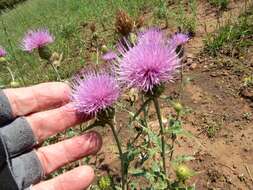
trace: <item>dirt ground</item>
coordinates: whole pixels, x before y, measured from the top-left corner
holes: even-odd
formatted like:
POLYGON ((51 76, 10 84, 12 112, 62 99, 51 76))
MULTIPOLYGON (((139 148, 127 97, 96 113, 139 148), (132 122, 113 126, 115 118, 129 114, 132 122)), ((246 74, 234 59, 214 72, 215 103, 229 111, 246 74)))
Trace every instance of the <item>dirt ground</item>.
MULTIPOLYGON (((187 46, 184 61, 184 79, 188 81, 183 90, 181 100, 182 104, 191 110, 191 113, 183 117, 183 127, 192 133, 196 138, 195 140, 184 137, 180 137, 176 144, 176 155, 185 154, 192 155, 196 158, 189 165, 198 173, 189 183, 196 183, 196 189, 201 190, 209 189, 212 190, 248 190, 253 189, 253 114, 253 89, 242 89, 242 80, 245 72, 253 72, 253 48, 248 50, 243 59, 238 60, 227 56, 222 56, 214 59, 202 53, 203 45, 202 39, 206 34, 206 32, 212 32, 216 29, 218 24, 226 23, 226 20, 236 18, 244 8, 244 1, 234 1, 226 12, 221 15, 217 15, 217 11, 210 7, 209 3, 203 2, 199 3, 198 16, 199 20, 196 35, 187 46)), ((119 169, 116 154, 111 154, 117 152, 111 134, 110 130, 104 129, 100 131, 104 138, 104 143, 106 144, 98 156, 99 160, 98 168, 117 173, 119 169)), ((173 84, 167 84, 166 94, 178 97, 179 91, 180 81, 177 81, 173 84)), ((124 115, 118 120, 121 139, 126 139, 133 134, 127 134, 122 123, 124 123, 124 115)), ((166 115, 171 113, 171 109, 163 105, 162 112, 166 115)), ((157 121, 153 120, 151 125, 157 125, 157 121)))

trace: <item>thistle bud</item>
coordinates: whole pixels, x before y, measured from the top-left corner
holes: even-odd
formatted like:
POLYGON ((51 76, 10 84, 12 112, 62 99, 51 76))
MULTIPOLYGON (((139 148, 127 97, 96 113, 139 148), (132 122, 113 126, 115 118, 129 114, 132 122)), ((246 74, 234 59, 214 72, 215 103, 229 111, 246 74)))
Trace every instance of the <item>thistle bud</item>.
POLYGON ((193 171, 190 169, 185 164, 181 164, 177 166, 175 170, 176 172, 177 177, 179 180, 184 182, 186 180, 193 176, 194 176, 194 171, 193 171))
POLYGON ((0 63, 5 63, 6 62, 6 58, 4 57, 0 57, 0 63))
POLYGON ((97 32, 93 32, 92 35, 92 40, 93 40, 97 41, 99 36, 98 37, 98 33, 97 32))
POLYGON ((133 20, 132 19, 126 12, 122 10, 118 10, 117 13, 116 17, 116 21, 115 25, 116 27, 116 31, 122 35, 123 36, 128 36, 130 32, 132 32, 134 24, 133 20))
POLYGON ((38 52, 41 59, 48 60, 49 61, 52 55, 52 54, 49 48, 45 46, 46 47, 42 47, 38 48, 38 52))
POLYGON ((10 84, 11 89, 12 88, 16 88, 20 86, 20 83, 16 81, 12 81, 10 84))
POLYGON ((110 190, 111 188, 111 181, 110 177, 106 176, 103 176, 99 179, 98 184, 98 185, 101 190, 110 190))
POLYGON ((102 53, 107 53, 109 50, 107 46, 106 45, 102 45, 101 49, 102 53))
POLYGON ((172 105, 174 109, 177 113, 177 114, 181 113, 182 109, 183 111, 183 106, 178 102, 173 102, 172 105))

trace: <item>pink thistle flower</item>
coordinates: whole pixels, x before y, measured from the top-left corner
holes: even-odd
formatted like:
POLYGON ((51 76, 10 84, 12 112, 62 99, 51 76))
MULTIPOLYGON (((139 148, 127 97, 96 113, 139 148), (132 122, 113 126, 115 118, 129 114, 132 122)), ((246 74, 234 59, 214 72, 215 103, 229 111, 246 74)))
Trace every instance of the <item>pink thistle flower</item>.
POLYGON ((147 32, 140 38, 139 43, 135 46, 129 49, 129 51, 121 51, 122 57, 119 61, 119 65, 118 70, 119 80, 129 88, 134 87, 139 89, 145 92, 152 91, 154 87, 163 83, 167 81, 171 81, 173 79, 173 75, 178 67, 180 67, 180 60, 175 50, 176 47, 168 45, 161 32, 156 30, 152 30, 147 32))
POLYGON ((3 57, 4 57, 8 54, 7 53, 4 48, 3 49, 0 45, 0 58, 3 57))
POLYGON ((36 30, 32 30, 28 31, 24 38, 23 38, 21 46, 24 51, 31 52, 35 49, 41 48, 46 46, 47 45, 54 42, 54 38, 49 32, 47 29, 38 29, 36 30))
POLYGON ((169 41, 169 44, 173 46, 177 46, 175 47, 180 46, 186 44, 189 40, 190 39, 188 35, 181 33, 177 33, 173 35, 169 41))
POLYGON ((164 43, 165 39, 165 37, 163 31, 162 33, 160 29, 156 28, 151 28, 143 32, 140 32, 138 36, 138 42, 139 44, 148 43, 164 43))
POLYGON ((115 60, 117 58, 117 54, 115 52, 111 51, 108 52, 102 55, 102 59, 105 61, 109 61, 108 62, 115 60))
POLYGON ((101 72, 103 73, 90 72, 85 74, 81 74, 75 79, 73 84, 72 99, 75 109, 80 113, 88 114, 89 115, 95 115, 99 112, 105 110, 105 109, 110 107, 116 102, 118 98, 120 93, 120 89, 118 84, 115 78, 107 73, 101 72))

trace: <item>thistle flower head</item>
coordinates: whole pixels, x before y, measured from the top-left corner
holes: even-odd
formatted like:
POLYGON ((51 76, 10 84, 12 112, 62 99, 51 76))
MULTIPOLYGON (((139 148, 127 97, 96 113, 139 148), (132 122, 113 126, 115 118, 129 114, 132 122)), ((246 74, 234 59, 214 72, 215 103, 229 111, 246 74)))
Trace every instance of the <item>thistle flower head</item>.
POLYGON ((51 35, 47 29, 38 29, 36 30, 32 30, 28 31, 24 38, 23 38, 21 46, 24 51, 31 52, 35 49, 41 48, 46 46, 54 41, 54 37, 51 35))
POLYGON ((0 58, 3 57, 4 57, 8 54, 7 53, 4 48, 3 49, 0 45, 0 58))
POLYGON ((115 52, 111 51, 108 52, 102 55, 102 59, 105 61, 109 61, 109 62, 117 58, 117 54, 115 52))
POLYGON ((110 107, 115 103, 119 96, 120 92, 120 91, 119 87, 115 78, 109 74, 104 72, 98 73, 94 72, 91 72, 82 74, 76 78, 74 84, 73 82, 72 100, 74 104, 74 106, 79 113, 82 113, 90 115, 95 115, 101 111, 102 111, 110 107))
POLYGON ((140 32, 138 36, 138 42, 139 44, 148 43, 164 43, 165 39, 165 37, 163 33, 160 29, 156 28, 151 28, 143 32, 140 32))
POLYGON ((188 35, 181 33, 177 33, 173 35, 169 41, 169 44, 173 46, 174 44, 174 46, 178 46, 183 45, 188 42, 190 38, 189 37, 188 35))
POLYGON ((129 87, 134 87, 139 89, 145 92, 151 91, 156 86, 173 79, 173 75, 175 71, 180 65, 180 60, 177 55, 173 46, 168 46, 165 40, 161 40, 164 38, 162 32, 155 30, 150 30, 141 36, 136 46, 130 47, 129 51, 121 51, 122 57, 119 61, 119 65, 118 72, 120 81, 127 85, 129 87))

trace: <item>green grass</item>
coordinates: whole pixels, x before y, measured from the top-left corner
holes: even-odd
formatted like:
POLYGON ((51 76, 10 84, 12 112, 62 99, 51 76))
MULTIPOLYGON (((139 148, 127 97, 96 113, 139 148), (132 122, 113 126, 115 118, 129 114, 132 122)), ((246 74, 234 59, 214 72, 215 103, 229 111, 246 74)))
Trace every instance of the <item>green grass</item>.
POLYGON ((154 11, 154 15, 157 20, 166 20, 166 25, 171 24, 172 24, 178 28, 179 28, 184 32, 190 33, 190 34, 194 35, 196 31, 197 23, 197 16, 196 18, 197 10, 197 1, 195 0, 189 0, 187 4, 186 5, 184 1, 177 1, 173 2, 178 6, 172 8, 168 4, 174 3, 164 0, 160 0, 157 7, 156 7, 154 11))
MULTIPOLYGON (((38 61, 38 56, 34 55, 28 55, 20 50, 20 42, 26 31, 30 29, 35 29, 41 27, 47 27, 55 36, 56 42, 49 47, 53 50, 64 54, 64 60, 59 72, 64 78, 68 78, 75 72, 86 64, 86 56, 89 52, 88 48, 91 40, 91 33, 87 28, 81 27, 87 23, 92 22, 96 23, 99 40, 107 45, 111 46, 115 41, 114 27, 115 13, 120 8, 126 10, 131 16, 136 17, 140 14, 140 9, 154 9, 158 2, 157 0, 152 0, 148 1, 144 0, 99 0, 95 1, 91 0, 28 0, 12 10, 8 10, 0 16, 0 45, 6 48, 9 53, 9 59, 12 64, 11 68, 19 79, 23 78, 26 85, 46 81, 55 80, 54 74, 50 67, 46 67, 38 61), (106 30, 101 26, 105 26, 106 30)), ((10 78, 4 67, 0 65, 0 86, 10 82, 10 78)))
POLYGON ((204 40, 205 46, 204 50, 209 54, 213 56, 217 56, 220 52, 221 50, 228 49, 232 49, 236 47, 240 48, 239 49, 247 47, 253 45, 252 41, 253 29, 253 8, 250 8, 246 13, 240 16, 238 20, 234 23, 229 23, 222 27, 218 29, 219 30, 215 33, 209 34, 204 40))

